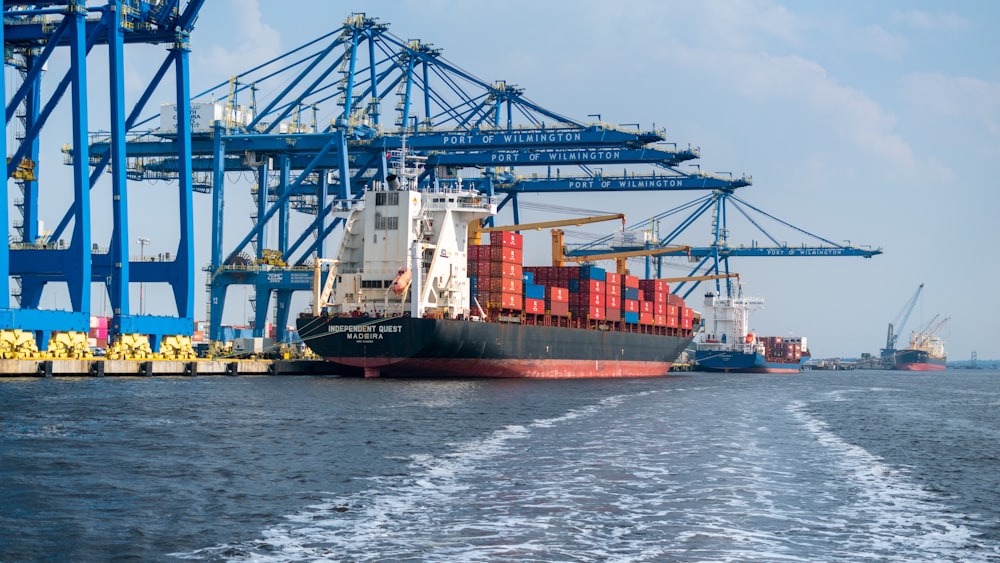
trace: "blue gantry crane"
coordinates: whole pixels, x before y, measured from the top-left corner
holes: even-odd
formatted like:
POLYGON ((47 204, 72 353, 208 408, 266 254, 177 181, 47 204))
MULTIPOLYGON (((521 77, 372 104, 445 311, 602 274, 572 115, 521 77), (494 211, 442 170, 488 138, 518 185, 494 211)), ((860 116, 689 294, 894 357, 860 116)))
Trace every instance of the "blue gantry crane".
MULTIPOLYGON (((72 348, 86 348, 86 333, 90 327, 92 283, 100 283, 110 296, 114 333, 153 336, 151 350, 157 350, 164 335, 191 335, 193 316, 193 236, 188 125, 188 40, 203 0, 108 0, 98 6, 75 0, 45 0, 28 3, 3 1, 5 70, 18 84, 14 92, 5 92, 7 126, 18 131, 14 145, 7 147, 7 179, 14 179, 22 191, 15 204, 23 217, 15 222, 9 253, 0 253, 0 290, 17 301, 0 309, 0 330, 31 332, 39 349, 45 350, 54 332, 71 335, 59 341, 72 348), (124 159, 126 134, 171 68, 174 72, 174 96, 177 101, 179 125, 173 137, 180 178, 178 204, 180 238, 174 260, 152 263, 129 258, 128 181, 124 159), (51 232, 41 230, 38 204, 47 194, 39 184, 39 142, 54 112, 60 104, 68 104, 72 115, 71 138, 65 150, 72 169, 72 193, 62 219, 51 232), (107 67, 96 74, 108 74, 110 127, 106 135, 109 149, 102 154, 90 153, 91 108, 105 102, 88 98, 89 54, 98 44, 107 48, 107 67), (131 107, 124 101, 124 46, 132 44, 167 44, 167 55, 138 101, 131 107), (157 281, 172 285, 177 315, 155 317, 135 313, 129 301, 129 283, 157 281), (92 236, 90 190, 106 170, 110 173, 113 196, 113 227, 109 248, 103 252, 92 236), (47 97, 42 87, 43 72, 58 49, 69 50, 69 65, 47 97), (71 305, 68 310, 45 309, 41 302, 42 291, 52 284, 66 284, 71 305)), ((3 223, 11 227, 9 212, 4 204, 3 223)))
MULTIPOLYGON (((422 181, 427 187, 465 180, 490 195, 504 194, 501 207, 510 206, 518 222, 517 195, 523 193, 705 189, 750 185, 751 179, 679 171, 677 164, 700 157, 698 149, 667 143, 662 131, 648 131, 573 120, 529 101, 520 88, 503 81, 485 82, 445 60, 438 49, 416 40, 404 41, 390 34, 386 25, 363 14, 354 14, 338 29, 212 87, 193 99, 224 91, 201 106, 218 117, 210 127, 195 128, 191 142, 194 173, 205 177, 194 189, 213 194, 212 250, 208 273, 210 338, 219 339, 227 291, 232 284, 254 286, 254 334, 262 335, 273 295, 278 339, 284 340, 292 293, 308 289, 312 282, 310 260, 324 257, 324 242, 340 223, 338 210, 345 210, 373 179, 385 179, 392 159, 403 147, 427 159, 422 181), (227 171, 250 172, 256 179, 250 189, 256 208, 252 226, 234 246, 223 247, 224 205, 227 171), (606 176, 591 167, 608 164, 651 167, 653 172, 626 171, 620 176, 606 176), (290 211, 314 215, 305 227, 294 233, 290 211), (554 166, 579 167, 585 174, 569 177, 551 173, 554 166), (517 172, 528 167, 545 167, 545 175, 523 176, 517 172), (268 228, 277 225, 277 240, 268 240, 268 228), (258 94, 264 89, 278 92, 266 100, 258 94), (393 110, 383 107, 387 97, 397 100, 393 110), (474 177, 460 178, 462 169, 474 169, 474 177), (273 81, 281 87, 264 88, 273 81)), ((153 130, 136 131, 126 147, 130 173, 139 178, 171 178, 177 171, 173 142, 153 130)), ((90 147, 93 154, 104 154, 111 146, 98 142, 90 147)))
MULTIPOLYGON (((592 242, 576 246, 566 252, 568 256, 593 255, 599 251, 614 252, 643 248, 667 247, 679 244, 682 233, 686 233, 702 217, 710 217, 712 243, 706 246, 691 246, 688 259, 693 263, 687 275, 693 278, 732 273, 729 262, 732 257, 857 257, 871 258, 882 253, 882 249, 848 243, 840 244, 805 230, 762 210, 736 195, 733 188, 716 188, 706 195, 629 226, 627 230, 649 233, 653 236, 631 236, 627 246, 610 236, 602 237, 592 242), (767 243, 760 243, 755 240, 747 244, 734 245, 730 241, 730 230, 728 224, 730 209, 734 210, 767 239, 767 243), (804 237, 808 242, 793 244, 778 240, 769 227, 775 225, 790 230, 804 237), (677 222, 672 230, 662 234, 660 224, 667 219, 677 222)), ((665 256, 650 256, 645 259, 646 277, 664 277, 663 268, 665 256)), ((679 282, 671 290, 686 298, 699 286, 703 278, 679 282)), ((732 277, 719 276, 714 278, 717 293, 722 291, 722 283, 726 284, 726 294, 731 294, 732 277)))
MULTIPOLYGON (((388 26, 364 14, 352 14, 338 29, 189 97, 187 91, 186 40, 201 2, 134 2, 109 2, 103 13, 129 14, 119 26, 124 41, 172 42, 167 59, 126 118, 120 103, 110 134, 92 135, 87 144, 85 119, 74 131, 74 142, 65 151, 79 183, 77 201, 105 170, 110 168, 115 192, 115 234, 108 254, 81 251, 90 240, 70 241, 80 263, 91 263, 91 272, 74 279, 107 279, 115 309, 114 333, 190 334, 193 284, 191 228, 192 193, 211 194, 211 257, 206 267, 211 340, 220 340, 227 292, 234 285, 253 286, 254 334, 262 337, 273 297, 277 337, 284 342, 292 294, 309 289, 312 279, 311 261, 325 257, 325 246, 360 193, 375 179, 384 180, 403 147, 426 160, 422 183, 431 188, 467 181, 490 195, 503 195, 501 208, 510 207, 516 224, 520 222, 518 196, 527 193, 711 190, 719 226, 713 245, 701 251, 717 270, 728 270, 727 257, 761 249, 731 249, 725 241, 724 208, 736 189, 752 185, 751 177, 684 171, 678 166, 701 157, 699 148, 667 142, 664 131, 578 121, 533 103, 515 84, 480 79, 442 58, 440 50, 418 40, 402 40, 388 32, 388 26), (137 263, 127 258, 126 183, 149 180, 176 180, 180 194, 181 238, 176 260, 137 263), (168 281, 174 290, 178 313, 175 319, 132 314, 126 299, 129 282, 168 281), (250 226, 233 246, 224 244, 226 198, 232 198, 234 189, 245 191, 255 203, 250 226), (159 114, 143 111, 155 88, 172 64, 177 70, 176 102, 159 114), (228 172, 248 173, 251 182, 230 180, 228 172), (621 174, 605 174, 604 166, 620 167, 621 174), (581 171, 563 175, 562 168, 581 171)), ((20 266, 10 271, 33 288, 57 275, 42 268, 20 266)), ((86 223, 85 201, 57 226, 57 232, 86 223)), ((671 245, 689 221, 655 244, 671 245)), ((11 174, 30 178, 31 158, 11 174)), ((114 90, 120 89, 121 74, 112 73, 114 90)), ((75 3, 53 3, 64 13, 75 3)), ((106 28, 113 29, 114 16, 105 16, 106 28)), ((66 328, 61 320, 45 326, 66 328)), ((31 302, 21 310, 38 311, 31 302)))

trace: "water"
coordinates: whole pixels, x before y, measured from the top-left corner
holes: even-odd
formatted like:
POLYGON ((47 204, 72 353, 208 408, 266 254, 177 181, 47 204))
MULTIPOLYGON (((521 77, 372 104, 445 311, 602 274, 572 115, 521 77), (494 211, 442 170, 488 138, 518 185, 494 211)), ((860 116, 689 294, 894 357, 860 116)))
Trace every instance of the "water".
POLYGON ((956 371, 928 375, 857 371, 774 375, 689 375, 659 379, 560 381, 359 380, 323 377, 0 379, 0 561, 42 560, 463 561, 860 561, 1000 561, 1000 372, 956 371))

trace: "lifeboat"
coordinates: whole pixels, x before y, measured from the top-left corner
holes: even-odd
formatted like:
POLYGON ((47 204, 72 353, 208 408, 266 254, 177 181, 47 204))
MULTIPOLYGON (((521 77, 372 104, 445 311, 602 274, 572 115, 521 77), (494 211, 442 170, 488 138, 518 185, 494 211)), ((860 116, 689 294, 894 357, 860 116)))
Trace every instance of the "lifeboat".
POLYGON ((404 267, 399 269, 395 277, 390 286, 390 288, 396 296, 400 295, 407 290, 411 283, 412 275, 408 269, 404 267))

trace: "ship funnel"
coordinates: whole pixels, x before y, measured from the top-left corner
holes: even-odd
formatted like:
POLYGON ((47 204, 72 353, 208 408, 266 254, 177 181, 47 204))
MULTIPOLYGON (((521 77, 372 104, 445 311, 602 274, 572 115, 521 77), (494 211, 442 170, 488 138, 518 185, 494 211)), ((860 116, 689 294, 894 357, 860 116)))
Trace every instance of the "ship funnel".
POLYGON ((386 179, 388 187, 393 190, 399 190, 401 184, 397 175, 391 173, 386 179))

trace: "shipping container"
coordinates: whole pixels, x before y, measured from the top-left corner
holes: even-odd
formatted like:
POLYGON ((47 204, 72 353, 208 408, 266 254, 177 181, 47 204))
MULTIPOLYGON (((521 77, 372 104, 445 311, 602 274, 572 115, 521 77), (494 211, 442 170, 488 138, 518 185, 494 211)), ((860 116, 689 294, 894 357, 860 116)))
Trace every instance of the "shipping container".
POLYGON ((495 277, 512 278, 523 279, 523 270, 521 265, 516 263, 491 261, 487 264, 490 264, 490 276, 495 277))
POLYGON ((519 291, 515 293, 503 292, 495 292, 491 293, 490 307, 496 309, 519 310, 523 309, 523 298, 521 292, 519 291))
POLYGON ((520 233, 500 231, 490 233, 490 245, 496 247, 508 247, 518 249, 523 249, 523 237, 520 233))
POLYGON ((523 253, 522 249, 508 246, 492 246, 490 253, 490 260, 494 262, 503 262, 521 265, 523 261, 523 253))
POLYGON ((553 287, 546 287, 546 299, 550 302, 556 302, 569 303, 570 293, 568 289, 563 287, 551 286, 553 287))
POLYGON ((626 299, 622 302, 624 303, 623 310, 624 312, 635 313, 639 313, 640 309, 639 300, 626 299))
POLYGON ((523 283, 520 278, 498 278, 494 277, 490 279, 490 289, 491 293, 515 293, 519 295, 523 295, 523 283))
POLYGON ((544 300, 545 296, 545 288, 544 286, 531 283, 525 283, 524 286, 524 294, 526 298, 533 299, 544 300))
POLYGON ((624 321, 629 324, 638 324, 639 320, 639 312, 633 312, 627 311, 623 313, 624 321))
POLYGON ((525 313, 534 314, 544 314, 545 312, 544 300, 535 298, 527 298, 527 296, 524 300, 524 309, 525 313))

